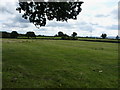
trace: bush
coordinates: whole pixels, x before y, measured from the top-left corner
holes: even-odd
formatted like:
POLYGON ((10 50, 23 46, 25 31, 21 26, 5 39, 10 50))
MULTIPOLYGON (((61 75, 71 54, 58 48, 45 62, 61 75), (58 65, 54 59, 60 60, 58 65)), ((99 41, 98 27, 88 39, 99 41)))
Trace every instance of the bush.
POLYGON ((78 38, 77 37, 73 37, 63 36, 62 35, 61 40, 78 40, 78 38))

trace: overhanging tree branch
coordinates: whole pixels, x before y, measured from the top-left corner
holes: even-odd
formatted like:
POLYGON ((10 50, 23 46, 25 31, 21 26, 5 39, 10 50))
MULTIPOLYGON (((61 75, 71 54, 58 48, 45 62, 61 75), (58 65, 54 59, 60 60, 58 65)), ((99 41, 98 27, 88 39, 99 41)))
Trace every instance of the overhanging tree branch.
POLYGON ((43 0, 41 1, 43 2, 35 2, 40 0, 27 0, 23 2, 24 1, 19 0, 19 7, 18 7, 15 9, 19 11, 20 14, 22 10, 23 12, 24 10, 24 14, 21 16, 25 19, 27 19, 36 26, 39 27, 44 26, 46 25, 46 21, 47 19, 50 20, 56 19, 56 21, 67 21, 68 19, 72 19, 76 20, 77 18, 77 16, 81 11, 82 10, 81 7, 80 7, 83 2, 72 2, 69 0, 65 0, 68 2, 59 2, 61 1, 55 2, 51 2, 53 1, 57 1, 55 0, 50 0, 46 2, 43 0))

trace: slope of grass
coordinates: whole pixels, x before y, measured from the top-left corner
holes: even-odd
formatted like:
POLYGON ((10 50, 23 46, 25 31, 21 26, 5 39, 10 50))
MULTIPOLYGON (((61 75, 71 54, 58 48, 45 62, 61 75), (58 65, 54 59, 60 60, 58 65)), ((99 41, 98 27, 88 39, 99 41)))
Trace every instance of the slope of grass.
POLYGON ((3 73, 3 88, 63 88, 61 87, 68 88, 117 88, 118 84, 118 60, 118 48, 117 44, 113 43, 92 42, 82 41, 52 40, 30 40, 18 39, 20 40, 14 39, 3 39, 2 57, 3 73))

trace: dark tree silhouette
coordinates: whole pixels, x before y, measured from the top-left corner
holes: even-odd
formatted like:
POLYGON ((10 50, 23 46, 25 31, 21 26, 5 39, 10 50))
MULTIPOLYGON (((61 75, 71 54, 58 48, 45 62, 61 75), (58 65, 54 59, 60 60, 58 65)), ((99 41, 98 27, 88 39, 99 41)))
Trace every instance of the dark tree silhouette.
POLYGON ((10 33, 10 37, 13 38, 17 38, 19 34, 18 35, 17 31, 13 31, 10 33))
POLYGON ((69 37, 69 35, 65 34, 62 36, 69 37))
POLYGON ((64 36, 64 33, 60 31, 58 33, 59 38, 60 37, 64 36))
POLYGON ((55 33, 54 37, 58 37, 57 33, 56 35, 55 33))
POLYGON ((69 19, 77 19, 77 16, 81 11, 82 10, 81 7, 80 7, 83 2, 71 2, 68 0, 68 2, 50 2, 50 0, 47 2, 37 2, 34 0, 29 0, 25 2, 24 0, 24 2, 20 2, 20 0, 19 1, 19 6, 21 7, 18 7, 15 9, 19 11, 20 14, 22 9, 23 12, 24 10, 24 14, 21 16, 25 19, 27 19, 37 27, 45 26, 46 25, 46 21, 47 19, 50 20, 56 19, 58 21, 67 21, 69 19))
POLYGON ((116 39, 119 39, 119 36, 117 34, 116 39))
POLYGON ((101 36, 104 40, 107 36, 107 34, 102 34, 101 36))
POLYGON ((72 37, 78 36, 77 35, 77 33, 75 32, 73 32, 72 37))
POLYGON ((10 33, 9 33, 5 31, 3 31, 2 33, 1 31, 2 37, 3 38, 10 38, 10 33))
POLYGON ((36 38, 36 36, 34 32, 27 32, 26 35, 29 39, 30 37, 33 38, 33 37, 36 38))

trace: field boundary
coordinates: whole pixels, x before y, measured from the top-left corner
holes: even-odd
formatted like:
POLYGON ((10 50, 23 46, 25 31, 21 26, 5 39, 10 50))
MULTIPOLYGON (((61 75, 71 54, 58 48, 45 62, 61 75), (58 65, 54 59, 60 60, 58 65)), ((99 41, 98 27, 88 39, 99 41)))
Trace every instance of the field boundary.
MULTIPOLYGON (((120 40, 114 41, 112 41, 108 40, 110 41, 104 40, 92 40, 86 39, 88 40, 84 39, 80 39, 76 40, 70 40, 73 41, 85 41, 96 42, 100 42, 113 43, 120 43, 120 40)), ((61 39, 49 38, 30 38, 33 39, 39 40, 37 39, 46 40, 63 40, 61 39)), ((5 38, 8 39, 29 39, 27 38, 5 38)))
POLYGON ((120 43, 119 39, 118 41, 110 41, 98 40, 78 40, 81 41, 85 41, 98 42, 102 42, 115 43, 120 43))

